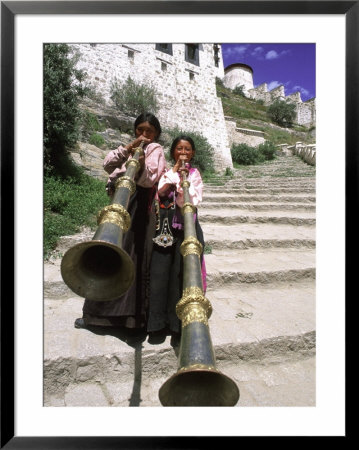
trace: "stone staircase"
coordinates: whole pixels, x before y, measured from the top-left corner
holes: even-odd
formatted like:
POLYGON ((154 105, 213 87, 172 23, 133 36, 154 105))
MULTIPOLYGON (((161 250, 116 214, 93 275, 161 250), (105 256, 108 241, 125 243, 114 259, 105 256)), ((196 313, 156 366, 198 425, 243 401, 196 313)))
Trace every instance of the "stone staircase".
MULTIPOLYGON (((208 287, 206 295, 214 308, 209 323, 218 368, 237 383, 241 394, 237 406, 315 406, 315 168, 305 163, 297 156, 280 156, 275 161, 234 171, 234 177, 223 177, 206 184, 204 197, 199 214, 206 242, 206 264, 208 276, 208 287)), ((158 389, 177 369, 177 349, 172 347, 169 336, 163 343, 154 345, 149 343, 146 335, 128 337, 119 332, 109 333, 74 328, 73 321, 82 315, 83 299, 72 293, 62 281, 59 269, 62 254, 76 242, 91 239, 94 233, 84 229, 80 234, 62 239, 52 259, 45 264, 44 291, 45 295, 44 344, 44 405, 49 406, 159 406, 158 389)))

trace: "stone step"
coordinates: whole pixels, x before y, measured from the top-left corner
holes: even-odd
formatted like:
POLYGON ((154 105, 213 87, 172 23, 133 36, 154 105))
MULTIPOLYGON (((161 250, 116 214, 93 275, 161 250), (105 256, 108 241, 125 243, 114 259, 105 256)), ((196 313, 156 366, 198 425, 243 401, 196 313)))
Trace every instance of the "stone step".
MULTIPOLYGON (((108 398, 114 398, 112 405, 128 406, 131 399, 128 394, 132 392, 136 383, 141 384, 141 380, 146 380, 149 399, 146 406, 158 406, 157 391, 162 382, 177 370, 177 351, 171 345, 169 336, 162 343, 150 344, 145 333, 137 336, 128 336, 121 329, 111 334, 101 328, 93 332, 85 329, 75 329, 73 325, 75 319, 82 316, 83 299, 76 296, 65 299, 44 299, 44 392, 45 404, 56 406, 75 406, 78 390, 88 387, 92 394, 82 401, 98 406, 103 405, 101 391, 109 394, 108 398), (102 388, 92 391, 89 384, 102 388)), ((242 362, 263 362, 270 357, 282 362, 289 356, 313 357, 315 349, 315 282, 307 279, 298 281, 251 285, 243 283, 218 287, 210 287, 207 291, 206 296, 212 304, 213 310, 209 325, 218 368, 237 380, 243 381, 242 362)))
MULTIPOLYGON (((289 203, 258 202, 254 203, 234 202, 226 204, 226 208, 240 210, 264 211, 283 210, 309 211, 315 211, 316 209, 315 204, 297 203, 289 203)), ((200 206, 201 210, 214 209, 218 209, 222 207, 224 202, 206 201, 207 202, 202 202, 200 206)))
POLYGON ((208 238, 210 239, 206 239, 206 249, 208 249, 208 253, 210 253, 211 249, 240 249, 259 248, 263 249, 274 248, 297 248, 295 249, 308 248, 313 249, 316 247, 316 243, 315 239, 243 239, 235 241, 225 239, 219 240, 208 238))
POLYGON ((308 173, 304 171, 295 170, 295 174, 290 173, 291 169, 288 171, 278 171, 270 172, 272 171, 265 172, 261 171, 253 172, 245 172, 240 176, 232 178, 232 182, 240 181, 241 182, 252 183, 268 181, 268 182, 283 183, 304 183, 302 184, 314 182, 316 178, 315 173, 308 173))
POLYGON ((227 184, 222 186, 209 186, 205 185, 204 192, 204 196, 208 193, 217 193, 224 192, 235 193, 239 193, 244 195, 249 194, 249 195, 260 194, 292 194, 292 193, 300 195, 301 194, 316 194, 316 188, 304 187, 300 187, 290 188, 286 187, 280 188, 270 188, 266 187, 258 188, 252 188, 250 189, 236 186, 232 187, 227 184))
POLYGON ((227 194, 226 191, 221 191, 219 192, 204 192, 203 199, 204 202, 221 202, 227 204, 234 202, 252 202, 256 203, 261 202, 276 202, 309 203, 316 203, 316 197, 312 195, 308 195, 304 193, 299 193, 291 195, 265 195, 244 194, 240 192, 236 193, 229 190, 227 194))
MULTIPOLYGON (((316 363, 315 356, 301 355, 288 353, 275 358, 266 358, 259 361, 241 361, 236 364, 224 364, 220 360, 216 367, 232 379, 238 386, 240 393, 240 397, 236 407, 301 407, 312 407, 316 405, 315 381, 316 377, 316 363)), ((44 406, 59 407, 84 407, 95 406, 118 407, 138 406, 143 407, 157 407, 161 406, 158 396, 159 389, 168 378, 161 373, 155 378, 153 373, 149 372, 142 374, 141 360, 142 356, 139 349, 135 348, 133 352, 133 359, 137 361, 127 382, 120 382, 116 380, 107 381, 103 380, 71 383, 60 393, 50 394, 45 392, 44 406)))
POLYGON ((270 175, 275 175, 279 174, 284 177, 292 177, 296 176, 296 173, 302 173, 308 176, 315 176, 316 168, 312 166, 305 164, 286 164, 282 162, 277 164, 273 161, 270 163, 260 165, 248 166, 240 168, 234 172, 233 172, 235 176, 244 176, 247 174, 256 174, 257 176, 269 174, 270 175))
POLYGON ((251 242, 252 240, 259 241, 285 241, 311 241, 315 240, 315 227, 310 225, 298 226, 293 226, 286 224, 258 223, 244 223, 239 225, 226 225, 218 223, 214 226, 213 223, 205 222, 201 224, 203 230, 205 242, 209 243, 215 241, 219 243, 223 243, 227 242, 233 245, 238 242, 251 242))
POLYGON ((293 281, 306 278, 315 279, 315 250, 311 249, 285 248, 287 249, 278 248, 264 249, 260 248, 240 249, 214 249, 211 254, 206 254, 205 258, 207 274, 207 281, 209 286, 215 286, 217 287, 234 283, 271 283, 281 281, 293 281))
MULTIPOLYGON (((245 169, 250 169, 259 167, 263 168, 280 167, 295 167, 312 169, 315 170, 315 166, 310 165, 302 160, 302 159, 296 156, 291 156, 287 155, 283 156, 278 154, 275 159, 268 161, 262 163, 257 165, 245 166, 245 169)), ((243 170, 243 166, 239 168, 234 168, 233 171, 239 171, 243 170)))
POLYGON ((311 187, 315 187, 316 183, 316 179, 313 177, 289 178, 277 177, 279 178, 269 177, 262 177, 256 178, 253 177, 249 178, 239 178, 231 180, 232 181, 219 179, 212 182, 206 182, 205 185, 216 187, 218 183, 223 183, 229 186, 236 187, 244 187, 253 188, 253 186, 265 186, 265 185, 278 187, 283 186, 290 186, 294 187, 299 186, 305 187, 306 186, 311 187))
MULTIPOLYGON (((200 208, 199 215, 206 243, 207 296, 213 307, 209 325, 218 368, 236 382, 242 394, 237 406, 315 406, 315 249, 316 245, 315 208, 315 168, 307 165, 296 157, 281 157, 276 160, 247 170, 234 169, 234 178, 224 177, 205 185, 203 202, 200 208), (304 176, 294 177, 277 176, 294 173, 304 176)), ((112 331, 102 328, 90 330, 74 328, 74 320, 82 315, 83 299, 71 292, 63 282, 60 273, 61 256, 70 247, 79 242, 92 239, 95 231, 85 228, 79 234, 61 239, 53 258, 45 264, 44 281, 44 405, 50 406, 159 406, 158 389, 177 369, 178 347, 172 345, 170 335, 155 344, 149 343, 146 331, 134 335, 119 329, 112 331)))
POLYGON ((214 214, 212 209, 207 209, 209 210, 201 209, 199 216, 200 223, 208 223, 217 224, 221 223, 231 225, 246 223, 254 224, 259 223, 288 224, 300 226, 301 225, 315 225, 316 219, 314 214, 310 212, 284 211, 248 211, 250 210, 242 211, 228 208, 226 209, 217 209, 214 214))
MULTIPOLYGON (((230 283, 267 283, 286 280, 291 281, 303 278, 315 278, 315 249, 288 247, 271 248, 259 247, 240 248, 231 246, 223 249, 216 246, 211 246, 213 251, 205 256, 208 283, 218 286, 230 283)), ((46 298, 65 299, 74 295, 63 281, 60 270, 61 262, 59 258, 56 262, 44 264, 44 294, 46 298)))

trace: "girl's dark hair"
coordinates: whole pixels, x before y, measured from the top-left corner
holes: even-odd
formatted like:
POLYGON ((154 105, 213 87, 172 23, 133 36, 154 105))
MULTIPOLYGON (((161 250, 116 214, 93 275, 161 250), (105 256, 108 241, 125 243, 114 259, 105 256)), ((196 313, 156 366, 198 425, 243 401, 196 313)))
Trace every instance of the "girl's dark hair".
POLYGON ((156 130, 158 134, 157 133, 156 139, 158 139, 162 131, 159 120, 153 114, 148 112, 145 112, 140 115, 139 115, 135 121, 134 126, 135 131, 137 127, 141 123, 145 122, 149 122, 156 130))
POLYGON ((170 154, 173 159, 174 159, 174 151, 178 143, 178 142, 182 140, 187 141, 190 143, 193 150, 195 153, 195 145, 193 139, 190 137, 185 135, 181 135, 174 139, 174 140, 172 143, 170 150, 170 154))

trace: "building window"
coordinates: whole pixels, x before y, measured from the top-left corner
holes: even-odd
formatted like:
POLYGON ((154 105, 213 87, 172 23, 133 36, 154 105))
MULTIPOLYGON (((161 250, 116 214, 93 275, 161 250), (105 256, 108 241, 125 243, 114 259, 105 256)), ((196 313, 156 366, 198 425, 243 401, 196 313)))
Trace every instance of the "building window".
POLYGON ((132 50, 128 50, 128 58, 133 60, 134 58, 134 51, 132 50))
POLYGON ((189 78, 192 82, 194 79, 194 73, 193 72, 189 72, 189 78))
POLYGON ((214 52, 214 62, 216 67, 219 67, 219 59, 220 61, 219 52, 219 46, 218 44, 214 44, 213 46, 214 52))
POLYGON ((173 55, 172 48, 172 44, 156 44, 156 50, 166 53, 170 55, 173 55))
POLYGON ((185 60, 190 63, 194 64, 198 66, 200 65, 199 62, 199 45, 197 44, 185 44, 185 60))
POLYGON ((167 72, 167 64, 163 62, 161 62, 161 70, 165 72, 166 70, 167 72))

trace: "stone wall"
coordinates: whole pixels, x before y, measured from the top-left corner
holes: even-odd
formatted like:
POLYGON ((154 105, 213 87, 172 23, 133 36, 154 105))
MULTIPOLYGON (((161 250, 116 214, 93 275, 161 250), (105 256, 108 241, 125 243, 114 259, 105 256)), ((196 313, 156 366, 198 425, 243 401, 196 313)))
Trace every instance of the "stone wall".
POLYGON ((253 98, 257 100, 261 100, 263 101, 265 105, 269 105, 274 101, 277 99, 283 99, 287 98, 285 95, 284 86, 279 86, 269 91, 266 83, 264 83, 259 86, 250 90, 249 93, 250 98, 253 98))
POLYGON ((79 53, 78 68, 84 69, 90 82, 102 96, 107 103, 111 104, 111 84, 116 80, 122 84, 129 76, 138 83, 150 85, 157 90, 160 107, 156 114, 160 121, 163 128, 179 127, 181 130, 198 132, 205 136, 215 151, 216 170, 221 171, 228 167, 233 168, 230 152, 230 148, 221 100, 217 97, 215 81, 216 77, 223 78, 224 72, 220 45, 216 50, 213 44, 198 44, 198 62, 186 62, 186 44, 172 44, 171 54, 157 49, 155 44, 127 44, 72 44, 73 50, 79 53))
POLYGON ((313 125, 315 125, 316 119, 316 108, 315 99, 311 99, 306 102, 299 103, 296 103, 297 120, 299 124, 301 124, 309 127, 313 125))
POLYGON ((315 125, 316 117, 316 104, 314 98, 302 103, 300 92, 296 92, 287 96, 285 94, 284 86, 279 86, 269 91, 265 82, 263 84, 248 91, 250 97, 258 100, 262 100, 267 106, 277 99, 287 100, 296 105, 296 114, 295 123, 309 127, 315 125))
POLYGON ((230 146, 234 144, 246 144, 251 147, 256 147, 260 144, 265 143, 264 132, 248 129, 240 128, 236 126, 236 122, 229 120, 226 121, 227 130, 230 146))
POLYGON ((286 155, 296 155, 300 157, 304 161, 311 165, 316 166, 316 144, 307 144, 300 142, 296 142, 296 144, 291 146, 284 144, 279 145, 279 152, 286 155))
POLYGON ((225 71, 223 82, 224 86, 228 88, 233 89, 238 86, 243 86, 243 91, 247 94, 250 89, 253 89, 254 85, 253 84, 253 73, 252 69, 248 66, 241 64, 234 64, 227 67, 225 71))

